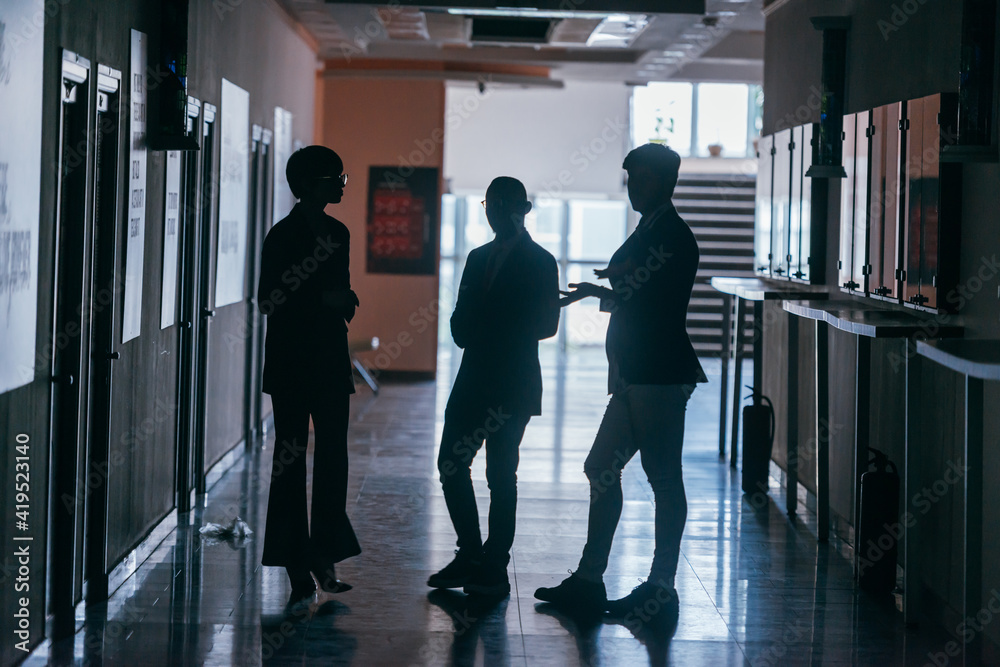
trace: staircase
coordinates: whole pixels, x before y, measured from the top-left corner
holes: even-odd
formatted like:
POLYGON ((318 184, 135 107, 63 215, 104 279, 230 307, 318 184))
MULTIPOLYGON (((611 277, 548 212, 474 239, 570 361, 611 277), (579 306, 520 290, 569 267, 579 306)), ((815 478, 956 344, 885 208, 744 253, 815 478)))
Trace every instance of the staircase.
MULTIPOLYGON (((738 174, 682 174, 674 191, 673 202, 679 214, 692 229, 700 248, 700 263, 688 312, 688 329, 693 345, 700 356, 718 358, 722 349, 722 337, 723 295, 710 287, 709 280, 716 276, 754 277, 753 260, 755 177, 738 174)), ((745 331, 749 332, 753 320, 748 314, 745 331)), ((749 340, 745 345, 745 352, 750 353, 749 340)))

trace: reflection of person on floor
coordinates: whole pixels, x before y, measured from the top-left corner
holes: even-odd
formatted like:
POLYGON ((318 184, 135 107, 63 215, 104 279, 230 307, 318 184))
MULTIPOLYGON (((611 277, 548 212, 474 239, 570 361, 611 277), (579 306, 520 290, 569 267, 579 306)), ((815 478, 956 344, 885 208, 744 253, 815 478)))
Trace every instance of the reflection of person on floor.
POLYGON ((348 352, 347 327, 359 302, 349 283, 349 231, 343 223, 323 213, 327 205, 341 202, 347 179, 340 156, 323 146, 310 146, 295 152, 288 161, 285 175, 294 196, 299 200, 288 216, 273 226, 263 243, 257 307, 268 316, 262 391, 271 394, 275 428, 275 441, 262 562, 266 566, 285 566, 292 585, 292 599, 303 599, 316 590, 310 570, 325 591, 338 593, 351 587, 336 579, 334 563, 360 553, 360 547, 346 512, 348 468, 347 434, 350 396, 354 391, 352 368, 348 352), (311 531, 307 520, 306 455, 311 415, 315 433, 313 469, 311 531))
POLYGON ((648 144, 631 151, 624 161, 631 205, 642 216, 636 230, 613 255, 607 269, 595 271, 596 277, 610 279, 612 290, 589 283, 577 283, 564 302, 590 296, 600 297, 602 309, 611 313, 606 343, 609 366, 610 401, 584 467, 591 487, 588 537, 578 569, 557 587, 537 589, 536 597, 573 611, 607 611, 613 616, 626 618, 637 610, 648 617, 652 610, 678 608, 674 583, 687 507, 680 467, 686 405, 696 383, 707 381, 686 331, 686 315, 699 260, 699 252, 694 235, 670 203, 681 163, 678 154, 662 145, 648 144), (623 599, 607 602, 603 577, 623 504, 621 470, 637 451, 653 491, 655 504, 655 552, 648 580, 623 599))
POLYGON ((496 239, 470 252, 461 280, 457 302, 451 321, 453 339, 465 352, 447 407, 438 463, 446 504, 458 537, 458 550, 454 561, 428 579, 428 585, 437 588, 463 587, 466 593, 502 597, 510 592, 507 570, 515 529, 516 483, 519 445, 530 417, 541 413, 542 382, 538 355, 538 341, 555 335, 558 325, 558 271, 554 257, 534 242, 524 228, 524 215, 532 208, 521 181, 501 176, 490 183, 484 203, 489 224, 496 234, 496 239), (483 545, 470 470, 473 458, 486 441, 486 475, 490 491, 489 538, 483 545))

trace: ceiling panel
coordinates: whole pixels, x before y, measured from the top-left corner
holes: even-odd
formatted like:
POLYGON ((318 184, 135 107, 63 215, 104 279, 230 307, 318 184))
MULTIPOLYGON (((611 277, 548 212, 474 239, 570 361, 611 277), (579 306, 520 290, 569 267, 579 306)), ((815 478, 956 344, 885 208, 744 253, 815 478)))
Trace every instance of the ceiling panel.
MULTIPOLYGON (((425 69, 428 63, 447 63, 453 72, 466 63, 471 71, 510 65, 538 66, 542 75, 555 79, 614 80, 637 83, 682 77, 759 82, 762 65, 763 0, 674 0, 662 2, 558 0, 520 2, 505 0, 501 11, 492 3, 473 1, 460 5, 428 5, 416 2, 400 2, 392 5, 316 0, 275 0, 316 39, 320 50, 319 57, 336 70, 358 66, 358 61, 390 60, 408 62, 425 69)), ((393 70, 405 71, 406 67, 393 62, 393 70)))

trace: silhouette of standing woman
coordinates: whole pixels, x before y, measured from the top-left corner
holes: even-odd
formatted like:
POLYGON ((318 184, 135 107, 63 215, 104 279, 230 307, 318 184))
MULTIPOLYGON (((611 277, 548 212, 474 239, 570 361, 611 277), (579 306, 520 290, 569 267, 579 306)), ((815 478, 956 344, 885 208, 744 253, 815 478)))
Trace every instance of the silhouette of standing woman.
POLYGON ((285 567, 292 585, 291 602, 306 598, 316 590, 311 571, 324 591, 337 593, 352 588, 336 579, 335 564, 361 551, 346 511, 348 468, 347 437, 350 394, 355 393, 347 340, 347 326, 360 302, 350 286, 349 263, 349 231, 343 223, 323 213, 327 205, 341 202, 347 179, 340 156, 323 146, 310 146, 296 151, 288 160, 285 175, 294 196, 299 200, 291 212, 268 232, 263 244, 257 307, 267 316, 263 392, 271 394, 275 428, 275 443, 262 558, 262 565, 285 567), (307 520, 306 455, 311 415, 315 433, 312 494, 311 530, 307 520))

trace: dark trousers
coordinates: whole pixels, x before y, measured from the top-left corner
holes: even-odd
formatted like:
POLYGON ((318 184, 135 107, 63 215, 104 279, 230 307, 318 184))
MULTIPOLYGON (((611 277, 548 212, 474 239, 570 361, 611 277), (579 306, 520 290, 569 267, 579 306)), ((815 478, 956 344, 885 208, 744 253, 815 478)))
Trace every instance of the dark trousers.
POLYGON ((518 448, 531 415, 505 413, 501 407, 492 408, 449 405, 445 413, 445 421, 438 461, 438 468, 449 513, 458 537, 457 543, 460 550, 482 551, 485 560, 503 566, 507 565, 515 531, 516 493, 516 474, 519 458, 518 448), (479 524, 479 516, 471 476, 471 466, 474 457, 485 442, 486 449, 486 474, 490 495, 487 542, 483 544, 479 524))
POLYGON ((323 566, 359 554, 361 550, 346 511, 348 471, 347 433, 349 418, 349 394, 325 394, 273 393, 272 400, 275 429, 275 439, 263 550, 262 564, 270 566, 303 567, 323 566), (315 434, 312 489, 311 530, 307 518, 307 476, 306 453, 308 441, 310 414, 313 420, 315 434))
POLYGON ((607 567, 613 539, 623 508, 623 498, 621 478, 623 468, 639 451, 642 465, 653 491, 655 507, 654 524, 655 551, 649 577, 652 582, 672 588, 679 560, 680 546, 687 515, 687 504, 682 475, 682 453, 686 405, 695 385, 630 385, 613 394, 583 468, 592 488, 588 525, 588 536, 577 574, 584 579, 601 581, 607 567))

